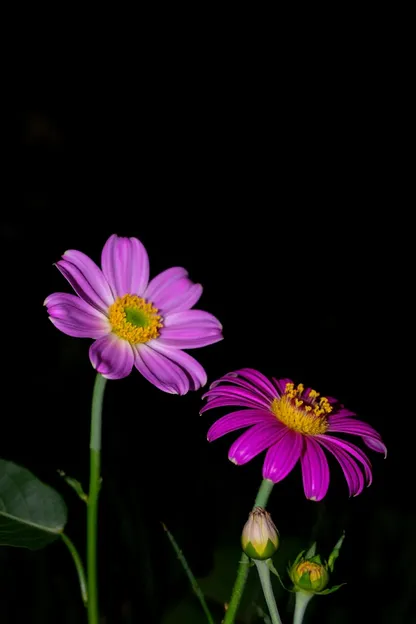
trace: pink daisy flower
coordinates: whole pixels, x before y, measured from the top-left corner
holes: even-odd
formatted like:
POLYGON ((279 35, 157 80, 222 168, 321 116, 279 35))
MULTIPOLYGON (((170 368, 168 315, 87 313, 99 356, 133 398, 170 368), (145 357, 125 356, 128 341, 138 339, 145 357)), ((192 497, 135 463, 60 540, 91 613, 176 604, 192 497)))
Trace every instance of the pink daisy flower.
POLYGON ((112 234, 103 248, 101 260, 102 270, 84 253, 74 250, 67 251, 56 265, 77 294, 53 293, 45 301, 50 320, 61 331, 71 336, 96 339, 89 349, 90 360, 94 368, 107 379, 119 379, 129 375, 134 365, 144 377, 161 390, 182 395, 204 386, 207 380, 205 371, 195 359, 181 350, 202 347, 219 341, 223 338, 221 323, 208 312, 191 309, 202 295, 202 286, 191 281, 186 270, 180 267, 173 267, 162 272, 149 282, 149 262, 146 250, 138 239, 120 237, 112 234))
POLYGON ((210 390, 202 397, 207 399, 207 404, 202 408, 201 413, 214 408, 226 406, 244 407, 219 419, 208 431, 208 441, 212 441, 230 432, 249 427, 232 445, 229 451, 229 460, 238 465, 245 464, 267 448, 263 469, 263 477, 277 483, 286 477, 300 460, 305 494, 308 499, 318 501, 324 498, 328 489, 330 474, 328 463, 324 450, 332 454, 340 464, 347 482, 350 495, 355 496, 361 493, 365 484, 370 485, 372 478, 371 464, 366 454, 354 444, 336 437, 332 433, 342 433, 360 436, 369 449, 387 454, 387 450, 379 434, 370 425, 355 418, 355 414, 343 406, 334 398, 322 396, 317 392, 300 384, 296 387, 290 379, 270 380, 256 370, 246 368, 225 375, 210 386, 210 390))

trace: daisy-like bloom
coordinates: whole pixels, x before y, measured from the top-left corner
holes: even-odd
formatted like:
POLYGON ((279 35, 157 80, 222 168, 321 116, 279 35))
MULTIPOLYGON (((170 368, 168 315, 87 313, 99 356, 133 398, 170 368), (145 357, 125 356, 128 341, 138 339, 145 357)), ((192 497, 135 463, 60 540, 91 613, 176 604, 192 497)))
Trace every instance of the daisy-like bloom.
POLYGON ((90 360, 94 368, 107 379, 120 379, 130 374, 134 365, 147 380, 163 391, 183 395, 206 384, 207 379, 205 371, 195 359, 182 350, 206 346, 222 339, 222 327, 219 321, 208 312, 192 309, 202 294, 202 286, 191 281, 186 270, 180 267, 167 269, 149 281, 149 262, 146 250, 138 239, 112 235, 103 248, 101 260, 102 270, 84 253, 74 250, 67 251, 56 265, 77 294, 53 293, 45 301, 50 320, 61 331, 71 336, 96 339, 89 349, 90 360))
POLYGON ((208 400, 201 413, 217 407, 229 406, 244 407, 219 419, 208 431, 208 438, 210 442, 230 432, 249 427, 232 445, 229 451, 229 460, 238 465, 245 464, 263 451, 267 450, 263 468, 263 477, 276 483, 285 478, 300 460, 305 494, 308 499, 318 501, 323 499, 328 490, 330 474, 328 463, 324 450, 332 454, 340 464, 348 485, 350 496, 361 494, 365 484, 370 485, 372 478, 371 464, 366 454, 354 444, 331 434, 343 433, 359 436, 370 449, 387 454, 386 448, 379 434, 370 425, 355 418, 356 414, 347 409, 334 398, 322 396, 317 392, 300 384, 296 386, 291 379, 270 380, 256 370, 246 368, 225 375, 210 386, 210 390, 203 396, 208 400))

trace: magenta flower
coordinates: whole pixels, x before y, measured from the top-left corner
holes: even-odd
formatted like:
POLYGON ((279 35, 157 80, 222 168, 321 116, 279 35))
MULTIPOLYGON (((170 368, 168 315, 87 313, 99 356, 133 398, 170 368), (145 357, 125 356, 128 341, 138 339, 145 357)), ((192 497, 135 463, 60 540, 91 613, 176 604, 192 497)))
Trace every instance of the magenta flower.
POLYGON ((315 391, 300 384, 296 387, 290 379, 270 380, 256 370, 246 368, 227 374, 211 385, 210 389, 204 396, 208 403, 202 408, 201 413, 214 408, 232 405, 245 408, 231 413, 219 419, 208 431, 208 438, 210 442, 232 431, 249 427, 232 445, 229 451, 229 459, 237 465, 245 464, 267 448, 263 469, 263 477, 276 483, 285 478, 300 459, 305 494, 308 499, 319 501, 327 494, 330 475, 328 463, 323 449, 332 453, 341 466, 349 488, 350 495, 356 496, 362 492, 365 484, 370 485, 372 479, 371 464, 366 454, 359 447, 330 434, 343 433, 360 436, 369 449, 387 454, 387 450, 379 434, 369 425, 355 418, 355 414, 331 397, 322 397, 315 391))
POLYGON ((208 312, 191 309, 202 295, 202 286, 189 280, 187 271, 179 266, 165 270, 149 282, 149 262, 146 250, 138 239, 119 237, 113 234, 102 249, 102 270, 87 256, 80 251, 72 250, 66 251, 56 266, 68 281, 78 296, 65 293, 54 293, 45 300, 50 320, 61 331, 71 336, 96 339, 89 349, 90 359, 94 368, 107 379, 119 379, 129 375, 134 365, 144 377, 161 390, 182 395, 205 385, 207 379, 205 371, 195 359, 181 350, 205 346, 222 340, 222 327, 219 321, 208 312))

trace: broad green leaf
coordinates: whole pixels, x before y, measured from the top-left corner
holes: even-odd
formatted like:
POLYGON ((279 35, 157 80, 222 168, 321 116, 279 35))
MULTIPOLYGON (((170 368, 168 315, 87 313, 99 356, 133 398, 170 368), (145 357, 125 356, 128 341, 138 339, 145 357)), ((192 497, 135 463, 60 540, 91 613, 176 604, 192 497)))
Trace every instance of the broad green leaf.
POLYGON ((63 532, 67 517, 66 505, 61 497, 55 490, 38 480, 31 472, 11 462, 0 459, 0 545, 6 545, 27 548, 33 550, 40 549, 58 537, 63 532))

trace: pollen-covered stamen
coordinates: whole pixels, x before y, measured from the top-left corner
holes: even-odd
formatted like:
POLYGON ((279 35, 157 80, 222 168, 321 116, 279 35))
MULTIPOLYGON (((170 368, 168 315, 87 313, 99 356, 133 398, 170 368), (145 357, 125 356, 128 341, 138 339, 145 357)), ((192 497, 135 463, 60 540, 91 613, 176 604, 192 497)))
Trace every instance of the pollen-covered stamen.
POLYGON ((108 313, 113 333, 132 344, 144 343, 156 338, 159 336, 159 329, 163 327, 161 320, 161 316, 157 314, 159 310, 144 299, 136 295, 127 294, 117 299, 109 308, 108 313))
POLYGON ((283 423, 288 427, 296 431, 304 434, 315 435, 325 433, 328 427, 328 415, 332 410, 328 400, 325 396, 320 398, 320 394, 313 390, 306 394, 303 384, 299 384, 296 388, 293 383, 287 383, 284 394, 279 398, 275 398, 271 405, 271 409, 274 415, 283 423))

